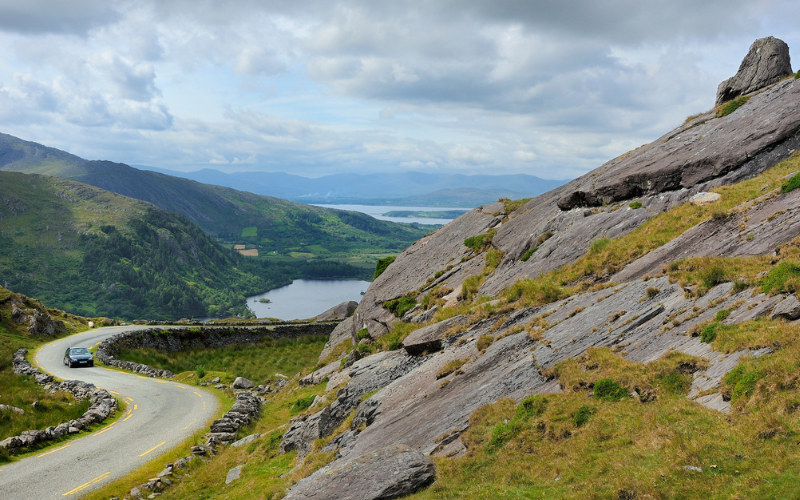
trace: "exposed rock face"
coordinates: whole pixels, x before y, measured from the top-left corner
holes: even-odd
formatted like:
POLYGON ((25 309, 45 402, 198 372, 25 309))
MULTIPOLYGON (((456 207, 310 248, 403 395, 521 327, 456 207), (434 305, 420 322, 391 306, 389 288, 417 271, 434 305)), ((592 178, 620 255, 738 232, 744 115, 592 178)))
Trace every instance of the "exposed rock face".
POLYGON ((769 319, 782 318, 790 320, 795 320, 800 318, 800 301, 793 295, 790 296, 778 303, 773 310, 769 319))
POLYGON ((347 461, 323 468, 297 483, 289 492, 285 499, 290 500, 310 499, 319 500, 374 500, 395 498, 412 493, 434 481, 436 472, 433 461, 419 452, 400 445, 381 449, 347 461))
POLYGON ((755 41, 751 46, 748 53, 743 60, 736 75, 722 82, 718 87, 716 101, 717 105, 735 98, 761 89, 778 82, 783 78, 793 73, 790 61, 789 47, 786 43, 779 39, 772 37, 766 37, 755 41))
POLYGON ((259 414, 261 406, 261 400, 256 396, 247 392, 241 392, 237 394, 237 400, 229 411, 224 414, 222 418, 214 421, 210 428, 211 433, 207 435, 207 443, 210 446, 220 443, 227 444, 235 440, 237 430, 241 427, 250 424, 259 414))
POLYGON ((358 302, 352 301, 348 301, 335 306, 315 317, 315 321, 323 321, 342 320, 352 315, 358 305, 358 302))

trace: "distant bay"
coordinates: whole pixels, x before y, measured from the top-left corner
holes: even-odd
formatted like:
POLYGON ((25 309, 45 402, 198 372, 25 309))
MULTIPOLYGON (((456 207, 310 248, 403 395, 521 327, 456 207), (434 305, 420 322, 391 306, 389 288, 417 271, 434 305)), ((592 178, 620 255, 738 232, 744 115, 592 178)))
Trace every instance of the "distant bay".
POLYGON ((415 223, 431 225, 443 225, 453 220, 458 215, 465 213, 471 209, 450 207, 410 206, 365 205, 349 204, 340 205, 324 204, 314 204, 317 206, 328 208, 361 212, 380 220, 403 223, 415 223), (402 212, 401 217, 394 214, 388 216, 383 214, 389 214, 395 212, 402 212), (425 217, 416 217, 413 215, 420 212, 425 214, 425 217), (442 212, 442 217, 435 217, 433 212, 442 212))
POLYGON ((258 318, 277 318, 282 320, 305 319, 312 318, 332 307, 347 301, 360 301, 362 292, 366 291, 370 283, 366 281, 346 280, 305 280, 299 279, 294 281, 289 285, 271 290, 263 294, 247 297, 247 307, 255 313, 258 318), (270 300, 267 302, 259 302, 262 298, 270 300))

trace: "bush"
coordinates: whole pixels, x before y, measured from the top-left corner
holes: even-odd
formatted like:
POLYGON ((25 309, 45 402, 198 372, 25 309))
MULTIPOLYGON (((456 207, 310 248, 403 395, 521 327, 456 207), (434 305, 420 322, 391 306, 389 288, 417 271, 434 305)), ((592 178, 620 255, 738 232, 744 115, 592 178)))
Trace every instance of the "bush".
POLYGON ((597 381, 594 385, 594 398, 607 401, 618 401, 629 396, 627 392, 619 383, 607 378, 605 378, 597 381))
POLYGON ((391 300, 383 303, 383 307, 390 311, 398 318, 402 318, 404 314, 414 307, 416 303, 415 299, 411 297, 406 296, 391 300))
POLYGON ((484 248, 485 244, 485 240, 486 234, 482 234, 471 237, 464 239, 464 245, 469 248, 475 252, 480 252, 484 248))
POLYGON ((732 387, 731 401, 734 402, 743 398, 749 398, 752 394, 758 381, 762 378, 762 374, 757 370, 749 370, 743 365, 739 365, 728 373, 725 378, 725 382, 732 387))
POLYGON ((521 261, 527 261, 538 249, 538 247, 533 247, 535 248, 530 249, 524 253, 522 257, 521 256, 521 261))
POLYGON ((206 373, 204 365, 199 365, 195 366, 195 372, 197 376, 201 379, 205 377, 206 373))
POLYGON ((640 201, 636 201, 634 202, 629 204, 629 207, 632 209, 638 209, 643 207, 643 205, 640 201))
POLYGON ((492 344, 495 338, 491 335, 483 335, 479 337, 479 338, 476 344, 477 349, 482 352, 492 344))
POLYGON ((375 271, 373 276, 373 280, 374 280, 383 273, 388 266, 396 260, 396 256, 391 256, 378 260, 375 271))
POLYGON ((653 287, 649 287, 646 291, 646 295, 648 299, 652 299, 660 293, 660 289, 653 287))
POLYGON ((732 113, 737 109, 746 103, 750 98, 750 96, 742 96, 727 102, 721 105, 717 112, 715 116, 718 118, 726 116, 732 113))
POLYGON ((725 320, 731 313, 731 311, 726 309, 725 309, 718 311, 715 316, 715 321, 720 322, 725 320))
POLYGON ((367 338, 371 338, 370 335, 369 331, 367 328, 363 328, 359 330, 358 329, 357 336, 358 340, 367 339, 367 338))
POLYGON ((761 280, 760 285, 763 293, 771 294, 785 292, 796 292, 798 288, 798 282, 800 282, 800 264, 792 261, 784 261, 776 266, 761 280))
POLYGON ((573 414, 573 422, 576 427, 580 427, 587 423, 594 412, 593 408, 583 405, 573 414))
POLYGON ((781 193, 787 193, 796 189, 800 186, 800 173, 797 173, 792 177, 782 184, 781 189, 781 193))
POLYGON ((445 377, 459 369, 468 361, 468 358, 453 360, 445 364, 439 371, 436 376, 437 380, 445 377))
POLYGON ((317 395, 311 394, 307 396, 300 398, 293 402, 290 406, 290 412, 293 414, 297 414, 302 412, 308 409, 311 405, 317 395))
POLYGON ((712 323, 705 326, 701 331, 701 342, 706 343, 710 343, 715 339, 717 335, 717 331, 718 323, 712 323))
POLYGON ((519 420, 540 416, 546 409, 548 401, 543 395, 535 395, 534 396, 530 396, 524 399, 516 409, 514 419, 519 420))

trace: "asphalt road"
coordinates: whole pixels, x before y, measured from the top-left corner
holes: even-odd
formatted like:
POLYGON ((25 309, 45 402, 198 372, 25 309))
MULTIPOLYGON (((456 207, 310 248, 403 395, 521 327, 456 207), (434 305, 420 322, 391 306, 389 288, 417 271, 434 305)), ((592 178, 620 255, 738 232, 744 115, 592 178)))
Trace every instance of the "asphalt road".
POLYGON ((34 356, 41 369, 61 379, 76 379, 95 384, 127 402, 127 407, 122 418, 83 437, 48 449, 38 454, 19 461, 0 466, 0 500, 14 500, 76 499, 93 490, 121 477, 179 444, 205 426, 218 413, 219 403, 211 393, 192 386, 115 371, 96 366, 70 369, 62 363, 64 351, 71 346, 91 347, 111 335, 134 328, 126 326, 100 328, 55 341, 40 348, 34 356))

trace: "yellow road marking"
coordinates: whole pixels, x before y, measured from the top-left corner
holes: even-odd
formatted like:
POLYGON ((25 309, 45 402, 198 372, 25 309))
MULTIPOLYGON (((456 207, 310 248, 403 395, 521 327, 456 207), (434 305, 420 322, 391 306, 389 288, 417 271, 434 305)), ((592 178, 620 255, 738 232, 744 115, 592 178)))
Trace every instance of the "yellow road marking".
POLYGON ((134 405, 133 409, 136 410, 138 409, 138 404, 134 404, 134 405))
POLYGON ((196 391, 192 391, 199 397, 202 398, 202 395, 196 391))
POLYGON ((194 419, 193 421, 189 423, 185 428, 184 426, 184 430, 188 429, 197 419, 194 419))
POLYGON ((147 377, 139 376, 136 377, 140 379, 146 380, 148 379, 147 377))
POLYGON ((113 391, 108 391, 112 394, 116 395, 120 395, 120 393, 113 391))
POLYGON ((125 398, 131 402, 134 402, 134 399, 130 398, 132 397, 126 396, 125 398))
POLYGON ((139 455, 139 457, 142 457, 150 453, 161 446, 167 443, 165 441, 159 444, 147 451, 139 455))
POLYGON ((92 435, 92 436, 96 436, 105 432, 111 429, 115 424, 114 422, 103 429, 93 434, 92 435))
POLYGON ((72 446, 68 444, 68 445, 63 446, 56 449, 51 450, 47 452, 46 452, 36 456, 38 457, 42 457, 69 447, 72 446))
POLYGON ((165 384, 168 382, 166 381, 160 380, 156 380, 156 382, 160 383, 165 384))
POLYGON ((203 409, 206 409, 206 403, 204 400, 203 405, 203 409))
POLYGON ((122 420, 124 422, 128 420, 128 419, 132 417, 132 413, 128 415, 122 420))
POLYGON ((180 386, 182 385, 175 384, 178 388, 185 389, 187 388, 184 386, 180 386))
POLYGON ((107 478, 110 474, 110 472, 107 472, 78 487, 61 495, 63 496, 67 496, 78 492, 86 488, 92 484, 99 482, 107 478))

